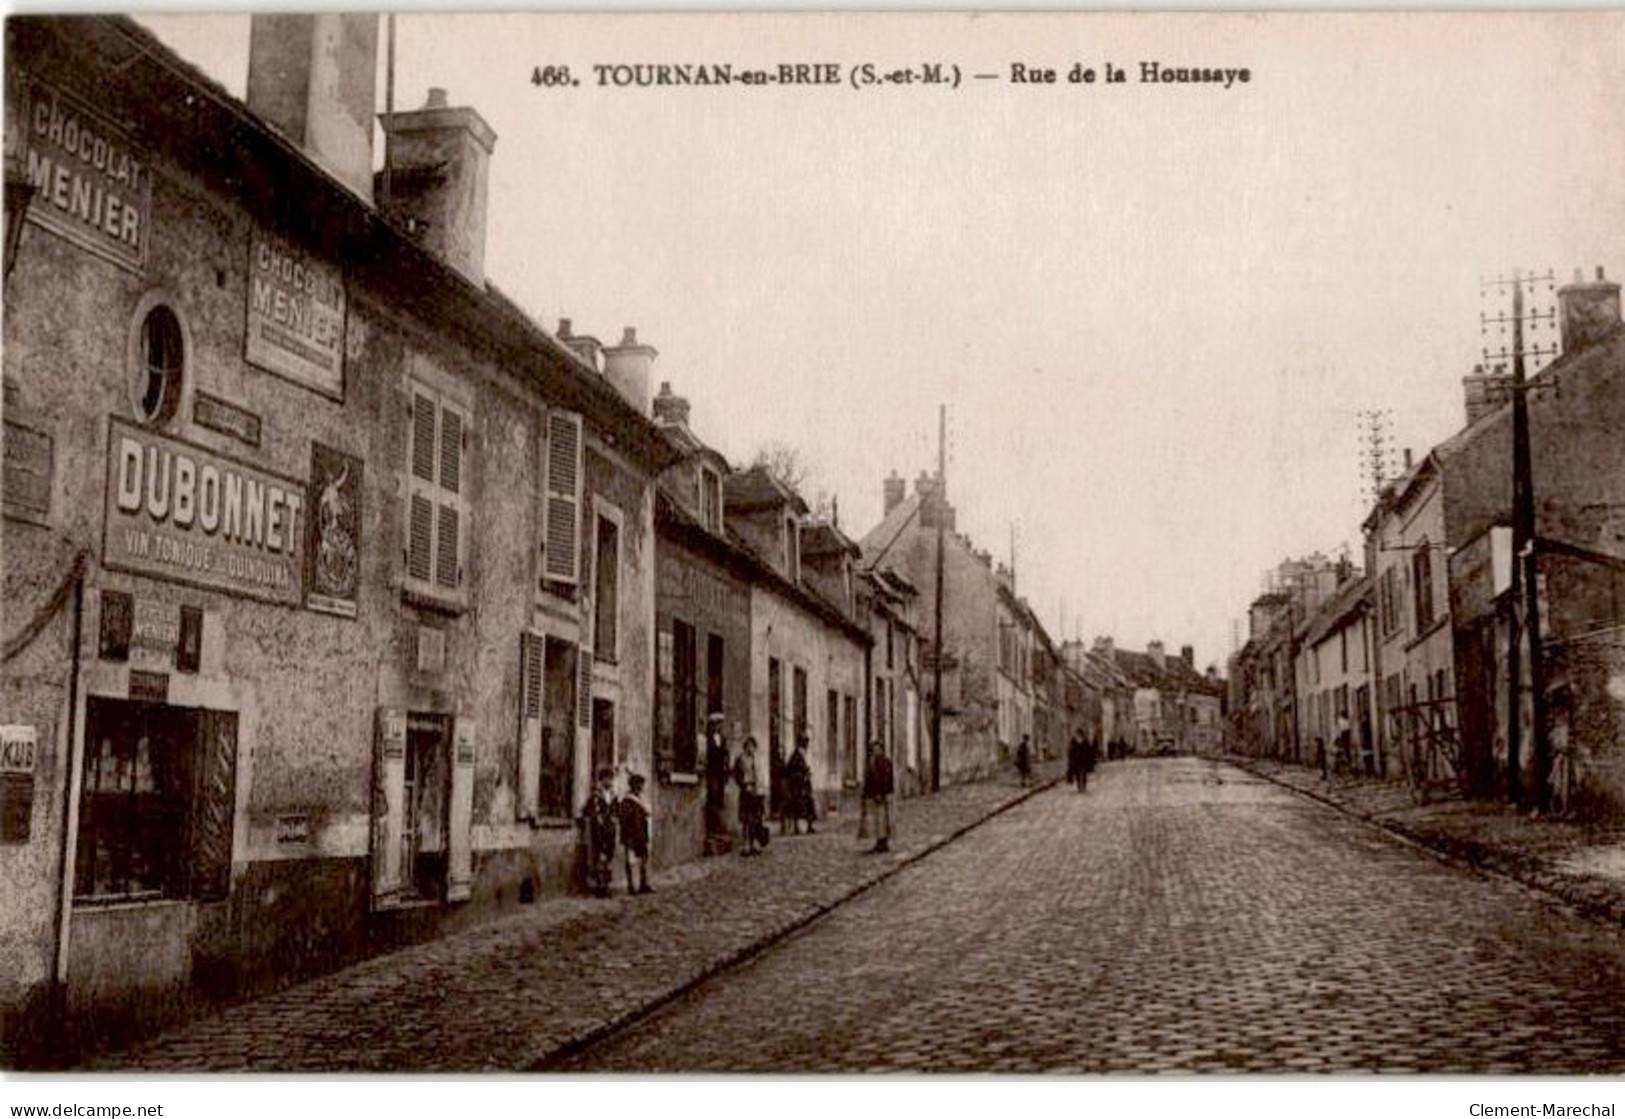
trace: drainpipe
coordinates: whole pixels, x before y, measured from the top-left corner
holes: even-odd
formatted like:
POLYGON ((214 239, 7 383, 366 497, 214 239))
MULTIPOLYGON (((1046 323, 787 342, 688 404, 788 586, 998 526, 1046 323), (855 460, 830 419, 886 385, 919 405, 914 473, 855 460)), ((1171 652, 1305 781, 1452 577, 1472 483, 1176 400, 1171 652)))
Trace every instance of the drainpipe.
POLYGON ((73 596, 71 658, 68 700, 67 742, 68 768, 65 777, 59 869, 59 893, 56 926, 56 954, 49 994, 49 1023, 53 1040, 52 1057, 65 1060, 65 1048, 61 1043, 66 1034, 67 989, 72 901, 78 818, 83 768, 83 747, 78 720, 82 650, 84 581, 85 567, 82 562, 75 577, 73 596))

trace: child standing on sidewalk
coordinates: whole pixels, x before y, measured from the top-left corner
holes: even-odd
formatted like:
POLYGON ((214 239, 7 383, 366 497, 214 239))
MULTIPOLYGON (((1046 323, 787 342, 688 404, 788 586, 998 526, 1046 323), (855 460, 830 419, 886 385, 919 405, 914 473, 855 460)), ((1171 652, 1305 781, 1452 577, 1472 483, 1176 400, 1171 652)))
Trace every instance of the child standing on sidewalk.
POLYGON ((628 776, 629 792, 618 801, 618 809, 620 840, 624 852, 627 890, 629 894, 645 894, 653 892, 648 880, 648 866, 650 835, 650 811, 641 794, 646 780, 641 774, 633 773, 628 776))
POLYGON ((612 786, 614 777, 613 770, 603 769, 598 772, 597 781, 582 810, 586 848, 586 874, 587 886, 595 896, 608 897, 610 890, 616 833, 616 810, 612 786))

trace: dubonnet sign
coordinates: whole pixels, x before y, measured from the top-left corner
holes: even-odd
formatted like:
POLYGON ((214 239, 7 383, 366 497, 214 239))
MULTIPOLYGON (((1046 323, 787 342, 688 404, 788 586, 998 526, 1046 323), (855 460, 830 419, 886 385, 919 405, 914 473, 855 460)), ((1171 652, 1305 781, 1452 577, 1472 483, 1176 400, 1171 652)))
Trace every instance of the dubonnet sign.
POLYGON ((104 536, 104 562, 106 566, 295 606, 303 602, 302 568, 305 539, 305 484, 238 462, 201 447, 145 430, 115 417, 111 418, 104 536))

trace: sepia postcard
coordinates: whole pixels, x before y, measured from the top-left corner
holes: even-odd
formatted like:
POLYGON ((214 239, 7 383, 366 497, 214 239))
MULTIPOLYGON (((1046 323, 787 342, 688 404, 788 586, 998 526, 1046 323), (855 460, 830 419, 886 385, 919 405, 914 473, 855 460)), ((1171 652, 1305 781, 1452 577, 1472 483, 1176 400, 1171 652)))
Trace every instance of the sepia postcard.
MULTIPOLYGON (((154 1073, 923 1074, 1288 1078, 1410 1073, 1474 1078, 1437 1113, 1482 1115, 1614 1116, 1625 1051, 1625 35, 1625 12, 248 13, 12 15, 5 20, 3 517, 0 521, 0 1057, 21 1102, 31 1073, 154 1073), (1488 1091, 1499 1075, 1588 1081, 1488 1091)), ((43 1116, 165 1114, 134 1090, 101 1112, 59 1083, 43 1116)))

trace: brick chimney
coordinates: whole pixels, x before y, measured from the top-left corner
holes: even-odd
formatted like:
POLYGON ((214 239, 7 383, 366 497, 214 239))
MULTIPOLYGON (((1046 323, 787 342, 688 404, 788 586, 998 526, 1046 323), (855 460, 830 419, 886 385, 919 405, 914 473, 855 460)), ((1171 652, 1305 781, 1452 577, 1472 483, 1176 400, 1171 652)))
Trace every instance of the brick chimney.
POLYGON ((1114 639, 1109 636, 1097 636, 1093 643, 1093 652, 1110 663, 1115 664, 1115 650, 1114 639))
POLYGON ((688 425, 690 413, 690 403, 687 398, 679 396, 673 393, 669 382, 662 381, 659 391, 653 402, 653 413, 655 420, 663 424, 688 425))
POLYGON ((556 338, 595 371, 602 372, 601 355, 603 348, 598 338, 587 335, 578 335, 573 332, 572 319, 561 316, 556 333, 556 338))
POLYGON ((370 205, 373 201, 373 118, 375 108, 379 18, 377 14, 325 13, 317 14, 258 14, 251 16, 246 101, 251 112, 270 123, 370 205))
POLYGON ((1575 272, 1574 281, 1558 290, 1562 349, 1566 355, 1594 345, 1621 324, 1620 284, 1605 279, 1603 267, 1598 266, 1594 281, 1584 281, 1579 270, 1575 272))
POLYGON ((1194 670, 1194 650, 1192 645, 1183 645, 1181 648, 1181 658, 1190 669, 1194 670))
POLYGON ((406 223, 419 240, 477 286, 483 289, 489 162, 497 135, 479 113, 471 107, 450 107, 445 89, 431 88, 423 109, 380 115, 392 168, 388 214, 406 223))
POLYGON ((1158 640, 1147 643, 1147 653, 1157 672, 1161 673, 1166 670, 1165 648, 1162 641, 1158 640))
POLYGON ((629 403, 645 415, 650 414, 650 375, 654 359, 658 356, 654 348, 638 341, 634 327, 626 326, 619 346, 604 347, 604 375, 629 403))
POLYGON ((1470 426, 1511 401, 1511 377, 1502 364, 1497 364, 1487 373, 1482 364, 1474 366, 1473 372, 1462 379, 1464 394, 1467 426, 1470 426))
POLYGON ((906 487, 905 481, 894 469, 887 478, 883 480, 883 516, 888 514, 905 499, 906 487))

